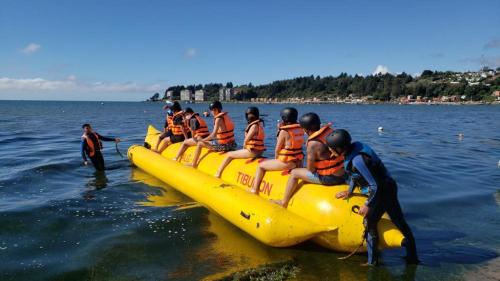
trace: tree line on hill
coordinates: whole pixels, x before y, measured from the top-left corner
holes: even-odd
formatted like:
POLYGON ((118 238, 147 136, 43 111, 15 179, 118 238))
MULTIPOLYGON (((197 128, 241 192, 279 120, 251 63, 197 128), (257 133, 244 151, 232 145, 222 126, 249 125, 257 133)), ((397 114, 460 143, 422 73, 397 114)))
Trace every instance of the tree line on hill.
POLYGON ((429 99, 441 96, 464 96, 468 100, 478 101, 491 99, 491 93, 495 90, 500 90, 500 75, 486 78, 479 83, 470 83, 464 77, 457 81, 457 72, 444 72, 425 70, 419 77, 413 77, 407 73, 395 74, 380 74, 364 76, 354 75, 354 76, 343 73, 337 76, 307 76, 277 81, 267 84, 255 86, 250 83, 233 87, 231 81, 225 84, 213 83, 203 85, 173 86, 168 88, 165 92, 172 91, 177 94, 184 89, 188 89, 194 91, 202 89, 206 92, 206 100, 216 100, 219 96, 219 89, 224 87, 236 89, 234 99, 241 101, 248 101, 254 98, 276 98, 280 100, 292 98, 316 98, 322 100, 326 100, 338 98, 344 99, 352 95, 359 96, 370 96, 373 100, 384 101, 393 101, 410 95, 429 99))

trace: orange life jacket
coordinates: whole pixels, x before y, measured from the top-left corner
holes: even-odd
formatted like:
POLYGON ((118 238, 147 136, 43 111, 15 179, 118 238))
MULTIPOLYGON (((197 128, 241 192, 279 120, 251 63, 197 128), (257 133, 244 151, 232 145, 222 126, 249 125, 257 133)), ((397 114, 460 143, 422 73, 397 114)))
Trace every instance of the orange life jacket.
POLYGON ((258 119, 248 124, 245 130, 245 134, 247 134, 250 130, 252 126, 257 125, 257 132, 252 138, 248 140, 244 148, 251 151, 263 151, 265 150, 264 141, 265 135, 262 120, 258 119))
MULTIPOLYGON (((324 176, 331 175, 336 173, 344 168, 343 166, 344 158, 343 156, 336 156, 332 153, 328 159, 320 160, 316 160, 314 164, 317 173, 324 176)), ((331 125, 326 125, 308 137, 308 142, 313 140, 321 142, 322 144, 326 146, 326 137, 334 131, 330 126, 331 125)))
MULTIPOLYGON (((85 134, 81 137, 85 138, 88 148, 88 153, 89 157, 93 157, 95 154, 96 149, 95 148, 94 143, 90 137, 86 134, 85 134)), ((91 133, 95 136, 95 137, 99 146, 99 150, 103 148, 102 143, 99 139, 98 135, 94 132, 91 133)))
POLYGON ((224 125, 224 130, 221 126, 216 134, 216 138, 218 143, 222 145, 222 144, 226 144, 231 143, 235 141, 234 134, 234 124, 230 118, 227 114, 227 112, 221 112, 214 117, 214 125, 216 124, 215 123, 218 118, 222 118, 224 125))
POLYGON ((290 137, 289 140, 289 144, 285 144, 285 147, 280 150, 278 154, 278 160, 279 160, 285 163, 293 161, 302 161, 304 157, 302 150, 302 146, 304 142, 304 131, 299 124, 291 124, 289 125, 280 126, 278 133, 279 135, 279 131, 284 130, 288 133, 290 137))
POLYGON ((182 111, 180 111, 175 113, 174 112, 173 116, 168 116, 167 119, 169 128, 171 131, 173 136, 174 135, 183 135, 183 126, 185 126, 184 124, 176 125, 174 123, 174 119, 178 118, 178 116, 181 116, 185 113, 182 111))
POLYGON ((209 134, 208 126, 207 125, 204 119, 200 117, 198 113, 193 113, 188 121, 188 122, 193 118, 194 118, 198 121, 199 125, 199 127, 195 130, 193 131, 189 125, 190 132, 191 130, 192 137, 199 137, 204 138, 208 136, 209 134))

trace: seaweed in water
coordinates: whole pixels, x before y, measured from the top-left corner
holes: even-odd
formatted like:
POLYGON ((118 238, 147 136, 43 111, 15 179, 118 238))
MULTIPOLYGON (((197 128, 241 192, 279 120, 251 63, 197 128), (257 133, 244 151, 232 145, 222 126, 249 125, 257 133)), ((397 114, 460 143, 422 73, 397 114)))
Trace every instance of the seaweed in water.
POLYGON ((295 260, 285 261, 286 262, 272 263, 263 265, 256 268, 246 269, 218 279, 218 281, 230 281, 234 280, 249 281, 276 281, 287 280, 291 278, 295 277, 299 269, 295 260))

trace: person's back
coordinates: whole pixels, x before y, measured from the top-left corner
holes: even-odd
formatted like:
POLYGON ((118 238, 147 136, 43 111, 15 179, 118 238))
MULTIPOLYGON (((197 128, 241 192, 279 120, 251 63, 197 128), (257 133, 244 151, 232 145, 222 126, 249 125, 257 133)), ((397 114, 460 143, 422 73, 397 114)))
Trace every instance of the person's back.
POLYGON ((227 112, 221 112, 215 116, 214 119, 214 125, 218 119, 222 120, 218 129, 216 133, 217 141, 220 144, 225 144, 229 143, 234 142, 235 138, 234 137, 234 124, 232 120, 229 116, 227 112))
POLYGON ((344 159, 342 155, 338 155, 332 154, 328 148, 326 141, 326 137, 332 133, 333 131, 329 124, 311 134, 308 139, 307 146, 311 146, 311 150, 315 154, 307 157, 314 157, 314 166, 318 175, 323 176, 328 176, 333 175, 339 177, 344 176, 344 171, 343 167, 344 159))
MULTIPOLYGON (((263 126, 263 122, 260 118, 258 107, 249 107, 245 112, 245 118, 247 121, 247 126, 245 130, 245 137, 243 145, 243 149, 228 152, 223 160, 214 176, 219 178, 226 166, 234 159, 254 159, 260 157, 265 150, 264 141, 265 135, 263 126)), ((218 114, 223 118, 222 123, 224 124, 218 132, 218 141, 219 145, 223 145, 234 142, 234 124, 227 114, 218 114)))
POLYGON ((304 131, 297 122, 298 112, 295 108, 287 107, 280 112, 281 121, 278 127, 275 150, 275 159, 267 159, 260 162, 253 181, 251 192, 258 195, 261 183, 266 171, 277 171, 290 170, 302 166, 303 155, 302 148, 304 141, 304 131))
POLYGON ((336 185, 345 183, 343 167, 343 157, 329 153, 326 143, 326 137, 333 131, 329 125, 321 127, 321 122, 318 115, 311 112, 303 115, 300 119, 300 125, 309 137, 306 146, 307 161, 306 168, 296 168, 292 170, 289 178, 283 199, 275 202, 286 208, 297 187, 299 179, 305 182, 326 185, 336 185))
MULTIPOLYGON (((211 151, 226 152, 235 150, 237 145, 235 141, 234 132, 234 124, 227 112, 222 111, 222 104, 218 101, 214 101, 209 105, 209 109, 214 117, 214 127, 212 132, 207 136, 201 139, 196 141, 196 147, 191 165, 196 168, 197 167, 200 154, 203 147, 207 148, 211 151)), ((180 157, 179 153, 176 159, 180 157)))

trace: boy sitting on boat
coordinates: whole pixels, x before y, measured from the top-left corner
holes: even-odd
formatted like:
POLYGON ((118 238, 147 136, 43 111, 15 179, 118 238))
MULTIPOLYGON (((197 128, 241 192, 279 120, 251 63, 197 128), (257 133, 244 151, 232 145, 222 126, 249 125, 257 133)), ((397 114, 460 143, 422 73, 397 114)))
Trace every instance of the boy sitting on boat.
POLYGON ((263 122, 260 118, 259 111, 257 107, 248 107, 245 113, 245 117, 248 124, 245 130, 245 136, 244 140, 243 149, 232 151, 227 153, 219 168, 214 176, 220 178, 223 171, 230 162, 234 159, 243 159, 247 158, 254 159, 262 156, 262 154, 265 150, 264 142, 265 136, 263 122))
POLYGON ((171 144, 181 142, 185 140, 188 136, 188 131, 185 125, 184 116, 184 112, 183 112, 180 104, 176 100, 171 107, 170 107, 173 113, 171 116, 167 115, 168 132, 166 137, 161 140, 154 151, 160 154, 171 144))
POLYGON ((185 121, 187 126, 191 133, 191 138, 184 140, 174 160, 179 162, 179 160, 187 149, 187 148, 192 146, 196 146, 198 141, 200 141, 205 138, 210 134, 207 125, 205 121, 199 114, 200 113, 195 113, 192 109, 188 107, 184 112, 185 121))
POLYGON ((227 112, 222 112, 222 105, 219 101, 215 101, 209 105, 209 109, 214 117, 214 127, 212 132, 206 137, 197 142, 197 146, 195 151, 191 165, 195 168, 197 167, 200 154, 203 147, 207 148, 212 151, 218 151, 225 152, 234 150, 237 146, 235 141, 234 134, 234 124, 227 112), (211 141, 215 141, 212 144, 211 141))
POLYGON ((253 182, 251 192, 257 194, 258 194, 261 183, 266 171, 276 171, 291 170, 298 167, 302 167, 302 163, 304 155, 302 150, 304 131, 297 122, 298 112, 295 108, 287 107, 282 110, 280 115, 282 120, 278 127, 277 140, 275 148, 275 158, 266 160, 259 163, 253 182))
POLYGON ((308 136, 306 148, 307 154, 307 163, 306 168, 297 168, 292 170, 287 182, 284 198, 274 202, 286 208, 290 200, 297 188, 299 179, 304 182, 308 182, 316 184, 329 185, 337 185, 345 182, 344 176, 343 157, 331 153, 326 143, 326 137, 334 131, 329 125, 321 127, 321 122, 319 116, 315 113, 305 113, 300 119, 300 125, 308 136))

